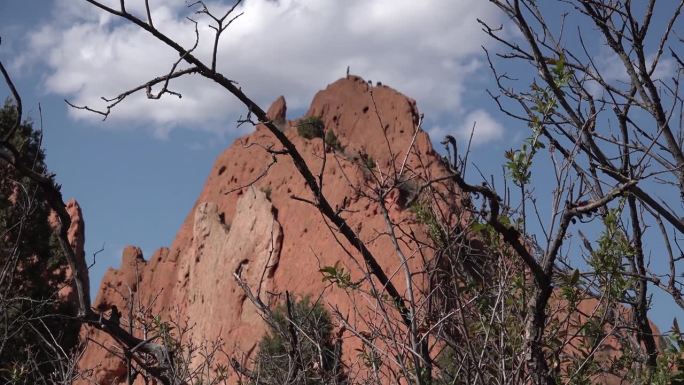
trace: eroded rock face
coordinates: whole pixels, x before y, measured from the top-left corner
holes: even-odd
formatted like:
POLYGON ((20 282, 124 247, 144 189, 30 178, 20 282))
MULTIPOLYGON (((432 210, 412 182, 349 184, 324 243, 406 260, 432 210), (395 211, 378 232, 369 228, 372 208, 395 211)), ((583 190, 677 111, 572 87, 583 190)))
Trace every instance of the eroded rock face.
MULTIPOLYGON (((126 248, 120 269, 109 269, 103 279, 94 305, 107 314, 112 305, 124 310, 131 295, 153 315, 185 318, 194 325, 192 334, 195 341, 223 339, 226 352, 244 361, 253 354, 260 338, 268 329, 233 277, 238 273, 265 304, 275 304, 287 291, 300 296, 325 294, 325 303, 347 314, 355 313, 349 294, 322 281, 319 268, 340 262, 356 281, 361 278, 362 260, 349 258, 315 208, 295 197, 311 200, 311 195, 289 157, 281 154, 276 160, 264 148, 281 148, 272 134, 262 127, 239 139, 218 158, 193 209, 184 222, 170 248, 161 248, 145 262, 137 248, 126 248)), ((372 87, 361 78, 352 76, 337 81, 316 95, 307 115, 320 117, 327 129, 334 131, 345 151, 325 154, 322 139, 307 140, 298 136, 295 121, 286 121, 286 103, 282 96, 268 110, 269 116, 293 142, 314 172, 321 169, 323 155, 328 155, 323 178, 323 189, 332 206, 344 210, 344 217, 388 271, 396 271, 402 266, 388 236, 377 236, 387 229, 377 202, 358 194, 355 188, 369 182, 369 173, 363 164, 370 159, 377 170, 393 172, 402 168, 419 168, 436 176, 443 172, 426 133, 417 128, 419 117, 414 101, 386 86, 372 87)), ((122 381, 124 373, 117 359, 96 344, 90 344, 79 366, 83 370, 94 368, 94 380, 99 383, 122 381)), ((394 191, 386 202, 392 219, 410 228, 420 237, 423 233, 400 203, 400 194, 394 191)), ((112 340, 96 331, 88 330, 83 334, 105 346, 116 346, 112 340)), ((400 290, 405 290, 404 275, 399 274, 392 280, 400 290)), ((421 263, 420 258, 412 258, 409 264, 417 269, 421 263)), ((354 346, 344 346, 344 351, 352 355, 354 346)), ((343 240, 338 241, 349 251, 353 248, 343 240)))
POLYGON ((235 213, 229 225, 222 220, 216 203, 206 202, 199 204, 195 210, 191 258, 181 265, 181 271, 187 279, 184 283, 186 290, 177 293, 185 296, 186 314, 192 314, 196 334, 212 341, 221 337, 230 345, 236 346, 243 351, 251 351, 258 341, 263 329, 263 322, 236 282, 233 273, 254 284, 253 290, 264 302, 269 303, 268 292, 273 290, 273 277, 279 263, 283 234, 274 209, 265 193, 255 188, 249 188, 238 201, 235 213))
MULTIPOLYGON (((192 242, 184 252, 185 258, 175 265, 174 275, 169 274, 171 265, 162 263, 169 253, 165 248, 158 251, 149 262, 144 260, 141 249, 133 246, 124 248, 121 269, 109 269, 106 273, 94 306, 107 316, 114 305, 120 311, 125 311, 132 298, 135 312, 151 309, 153 314, 160 314, 165 309, 193 324, 192 334, 200 344, 204 340, 214 341, 220 338, 241 351, 252 351, 263 331, 263 322, 253 308, 245 303, 246 296, 236 283, 232 273, 237 273, 248 282, 261 282, 254 290, 266 302, 266 292, 272 289, 273 272, 278 265, 283 234, 272 206, 265 193, 254 188, 249 188, 238 201, 235 214, 229 224, 220 215, 216 202, 201 202, 195 207, 192 242), (172 289, 177 297, 163 308, 154 303, 154 297, 163 296, 166 289, 172 289), (164 272, 157 275, 159 264, 164 272)), ((113 353, 99 347, 90 345, 79 366, 83 370, 92 370, 91 377, 98 383, 110 383, 124 380, 125 366, 113 353)), ((101 341, 116 352, 116 344, 100 331, 90 329, 84 332, 84 336, 101 341)))

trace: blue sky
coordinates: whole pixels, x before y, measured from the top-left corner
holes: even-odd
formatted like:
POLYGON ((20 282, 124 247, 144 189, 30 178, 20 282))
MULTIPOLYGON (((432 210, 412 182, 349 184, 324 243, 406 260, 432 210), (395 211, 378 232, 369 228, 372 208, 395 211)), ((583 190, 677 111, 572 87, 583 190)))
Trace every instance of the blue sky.
MULTIPOLYGON (((110 266, 117 266, 124 245, 138 245, 148 257, 157 247, 169 245, 197 197, 216 156, 245 131, 234 123, 243 110, 239 104, 208 82, 193 77, 173 85, 185 96, 180 100, 168 96, 160 101, 147 101, 142 94, 120 104, 105 123, 95 115, 69 109, 62 99, 97 107, 101 96, 111 96, 168 71, 175 55, 134 27, 105 16, 82 1, 62 0, 4 0, 0 2, 0 58, 8 64, 23 98, 27 115, 38 121, 38 104, 42 106, 48 166, 56 172, 66 197, 75 197, 83 207, 86 223, 86 251, 88 256, 105 245, 91 273, 92 293, 96 292, 102 273, 110 266)), ((315 92, 345 74, 348 65, 355 74, 386 84, 417 100, 419 109, 427 115, 424 128, 431 133, 436 145, 445 133, 465 139, 474 121, 478 122, 471 159, 485 175, 501 176, 504 150, 518 147, 528 128, 501 115, 484 90, 494 86, 480 46, 494 47, 474 19, 481 18, 496 24, 505 22, 498 11, 486 1, 334 0, 247 0, 244 14, 229 30, 219 54, 219 69, 236 81, 264 107, 281 94, 287 96, 290 118, 303 114, 315 92)), ((182 0, 170 0, 157 7, 154 15, 159 27, 187 45, 195 39, 192 26, 183 18, 187 13, 182 0)), ((653 318, 666 331, 674 316, 683 316, 682 311, 657 295, 653 318)), ((540 195, 547 193, 548 163, 534 172, 540 195)), ((200 56, 209 54, 204 38, 198 49, 200 56)), ((129 9, 139 13, 138 2, 129 1, 129 9)), ((0 86, 0 96, 8 95, 5 85, 0 86)), ((206 38, 207 28, 201 26, 200 35, 206 38)), ((472 169, 468 177, 477 178, 472 169)))

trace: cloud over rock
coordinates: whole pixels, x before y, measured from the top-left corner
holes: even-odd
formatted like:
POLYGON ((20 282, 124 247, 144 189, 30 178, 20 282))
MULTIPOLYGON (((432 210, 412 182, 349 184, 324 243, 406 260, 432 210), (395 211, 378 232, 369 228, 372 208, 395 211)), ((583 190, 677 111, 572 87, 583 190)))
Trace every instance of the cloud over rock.
MULTIPOLYGON (((418 2, 406 0, 351 0, 342 2, 331 0, 246 0, 236 11, 245 13, 224 33, 219 48, 218 67, 227 77, 239 81, 241 87, 263 106, 281 94, 287 94, 289 107, 295 111, 305 108, 317 87, 343 76, 348 65, 352 73, 389 84, 416 99, 429 120, 461 121, 468 113, 461 98, 467 86, 477 84, 477 70, 483 70, 480 60, 481 45, 489 43, 475 18, 496 21, 499 12, 487 2, 432 0, 418 2)), ((29 52, 18 61, 39 60, 49 68, 44 85, 48 92, 62 95, 77 104, 103 108, 102 96, 110 97, 169 71, 178 55, 141 29, 80 2, 55 2, 52 22, 30 34, 29 52)), ((227 133, 235 130, 235 119, 246 111, 237 101, 217 86, 196 76, 173 81, 171 87, 183 95, 182 99, 167 94, 162 100, 147 101, 143 92, 120 104, 110 119, 121 123, 153 126, 161 137, 173 128, 184 127, 227 133)), ((174 0, 154 4, 153 18, 155 26, 187 47, 194 45, 194 25, 184 17, 190 16, 199 21, 200 42, 196 54, 209 62, 213 37, 206 18, 192 13, 198 8, 187 8, 185 1, 174 0)), ((209 2, 210 9, 222 14, 231 2, 209 2)), ((71 113, 75 118, 96 119, 100 117, 72 109, 71 113)), ((144 9, 132 1, 129 11, 144 18, 144 9)), ((119 1, 107 0, 116 8, 119 1)))

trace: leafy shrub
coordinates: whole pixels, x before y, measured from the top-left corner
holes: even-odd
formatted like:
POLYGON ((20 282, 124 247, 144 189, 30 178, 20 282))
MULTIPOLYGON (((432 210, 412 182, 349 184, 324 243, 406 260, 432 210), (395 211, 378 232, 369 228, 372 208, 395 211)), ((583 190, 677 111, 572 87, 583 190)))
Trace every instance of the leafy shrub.
POLYGON ((445 244, 445 236, 438 220, 428 202, 424 201, 416 201, 410 208, 416 217, 416 220, 420 223, 426 226, 428 234, 436 246, 441 247, 445 244))
POLYGON ((268 334, 263 337, 259 345, 259 352, 256 358, 255 374, 259 379, 258 383, 273 384, 318 384, 339 383, 342 379, 341 366, 339 360, 340 353, 333 342, 332 334, 333 326, 329 315, 323 306, 317 303, 312 303, 307 296, 298 301, 287 303, 276 307, 273 312, 273 323, 268 334))
POLYGON ((324 132, 324 124, 321 118, 316 116, 312 116, 304 118, 300 121, 297 127, 298 134, 302 137, 306 139, 323 138, 324 132))

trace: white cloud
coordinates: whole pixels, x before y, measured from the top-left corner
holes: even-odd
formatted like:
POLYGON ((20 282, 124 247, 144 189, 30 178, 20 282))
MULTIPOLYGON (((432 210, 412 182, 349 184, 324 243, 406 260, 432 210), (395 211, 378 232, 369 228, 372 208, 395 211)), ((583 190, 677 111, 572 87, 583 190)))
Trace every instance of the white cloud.
POLYGON ((486 111, 482 109, 477 109, 468 113, 465 117, 461 119, 461 124, 454 126, 446 126, 436 125, 430 128, 429 132, 433 140, 441 140, 444 136, 448 134, 453 136, 465 147, 469 141, 472 133, 472 146, 476 146, 500 140, 503 136, 504 132, 503 126, 499 123, 486 111))
MULTIPOLYGON (((462 94, 469 82, 479 77, 481 45, 489 42, 477 23, 477 17, 496 22, 499 12, 486 1, 444 0, 279 0, 246 0, 239 10, 245 13, 225 33, 219 48, 219 69, 228 77, 238 81, 243 89, 265 108, 280 94, 285 94, 291 109, 306 109, 315 91, 343 76, 348 65, 353 73, 394 87, 418 101, 420 109, 432 120, 459 117, 463 112, 462 94)), ((54 21, 29 36, 29 53, 17 62, 43 61, 50 70, 44 84, 47 91, 62 95, 76 104, 86 104, 102 108, 101 96, 110 97, 168 71, 178 55, 141 29, 105 14, 84 3, 55 1, 54 21)), ((182 93, 182 100, 168 95, 161 100, 147 101, 143 92, 118 105, 110 119, 152 127, 153 132, 162 137, 171 129, 181 127, 223 132, 234 129, 234 121, 245 110, 237 101, 217 86, 197 76, 173 81, 172 88, 182 93)), ((194 27, 185 17, 190 13, 182 0, 170 0, 156 7, 153 14, 155 26, 188 47, 194 43, 194 27)), ((196 52, 201 58, 209 60, 213 33, 203 21, 200 25, 201 42, 196 52)), ((493 120, 482 121, 482 139, 494 135, 493 120)), ((71 110, 72 116, 79 119, 100 119, 83 111, 71 110)), ((213 9, 226 9, 228 2, 213 2, 213 9)), ((142 15, 143 9, 132 8, 134 13, 142 15)), ((480 114, 478 118, 485 120, 488 116, 480 114)))

